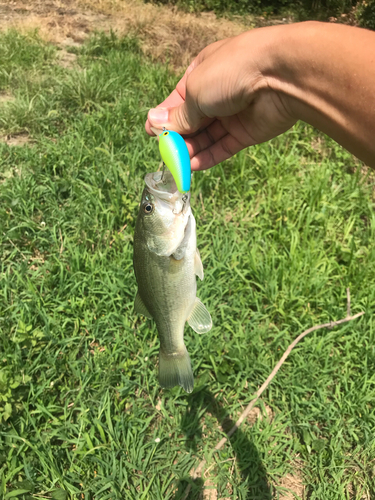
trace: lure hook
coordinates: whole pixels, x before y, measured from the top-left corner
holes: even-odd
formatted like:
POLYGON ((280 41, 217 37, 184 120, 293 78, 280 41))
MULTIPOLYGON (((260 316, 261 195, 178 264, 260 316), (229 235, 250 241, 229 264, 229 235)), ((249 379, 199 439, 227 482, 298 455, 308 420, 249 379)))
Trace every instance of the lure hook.
POLYGON ((163 166, 161 180, 160 178, 161 182, 165 183, 163 181, 164 177, 165 169, 166 166, 164 162, 163 161, 163 166))
POLYGON ((182 203, 181 213, 184 213, 186 205, 186 203, 188 200, 188 194, 184 194, 181 199, 183 204, 182 203))

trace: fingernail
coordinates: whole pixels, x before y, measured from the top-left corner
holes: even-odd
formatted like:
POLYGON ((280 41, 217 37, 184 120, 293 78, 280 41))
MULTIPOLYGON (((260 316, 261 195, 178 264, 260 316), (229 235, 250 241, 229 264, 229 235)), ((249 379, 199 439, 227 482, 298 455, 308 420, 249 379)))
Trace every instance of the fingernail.
POLYGON ((154 109, 150 109, 148 114, 148 118, 153 125, 159 125, 166 124, 168 121, 168 109, 162 108, 152 108, 154 109))

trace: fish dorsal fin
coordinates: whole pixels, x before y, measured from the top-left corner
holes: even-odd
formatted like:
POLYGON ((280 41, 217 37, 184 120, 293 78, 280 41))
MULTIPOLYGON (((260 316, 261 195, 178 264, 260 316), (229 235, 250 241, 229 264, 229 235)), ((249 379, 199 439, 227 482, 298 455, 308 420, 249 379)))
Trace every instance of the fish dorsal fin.
POLYGON ((196 248, 194 267, 195 274, 199 277, 202 282, 204 278, 204 274, 202 262, 200 256, 199 250, 197 249, 196 248))
POLYGON ((187 321, 190 326, 196 333, 201 334, 208 332, 212 327, 212 320, 210 314, 204 305, 200 300, 201 299, 196 298, 192 311, 187 321))
POLYGON ((134 305, 134 309, 136 313, 141 314, 146 317, 150 319, 152 319, 152 315, 148 312, 147 308, 144 303, 140 295, 138 290, 135 300, 134 305))

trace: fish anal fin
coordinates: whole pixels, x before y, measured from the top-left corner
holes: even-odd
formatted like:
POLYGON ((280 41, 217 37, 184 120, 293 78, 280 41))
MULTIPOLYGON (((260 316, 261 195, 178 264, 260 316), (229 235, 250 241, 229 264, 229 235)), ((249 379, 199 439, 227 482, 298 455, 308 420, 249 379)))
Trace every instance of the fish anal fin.
POLYGON ((204 278, 204 274, 202 262, 200 256, 199 250, 197 249, 196 249, 194 265, 194 269, 195 273, 200 279, 202 282, 204 278))
POLYGON ((201 299, 196 298, 195 301, 194 306, 190 315, 187 321, 190 326, 196 333, 201 334, 208 332, 212 327, 212 320, 210 314, 204 305, 200 300, 201 299))
POLYGON ((152 319, 152 316, 147 309, 141 297, 140 296, 139 291, 138 291, 136 296, 134 304, 134 308, 135 312, 144 316, 150 319, 152 319))

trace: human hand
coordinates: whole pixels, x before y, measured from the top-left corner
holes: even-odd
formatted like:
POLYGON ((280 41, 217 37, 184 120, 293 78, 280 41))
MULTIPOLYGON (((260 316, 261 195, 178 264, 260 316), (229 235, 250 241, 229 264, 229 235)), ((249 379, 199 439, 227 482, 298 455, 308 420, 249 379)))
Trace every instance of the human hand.
POLYGON ((246 147, 266 141, 288 130, 296 121, 288 107, 285 95, 272 90, 268 82, 272 65, 270 54, 267 51, 271 41, 277 34, 278 27, 253 30, 236 37, 214 43, 205 48, 193 61, 169 97, 156 108, 149 111, 145 130, 152 136, 151 126, 161 130, 163 126, 184 135, 191 159, 192 170, 200 170, 209 168, 230 157, 246 147))

